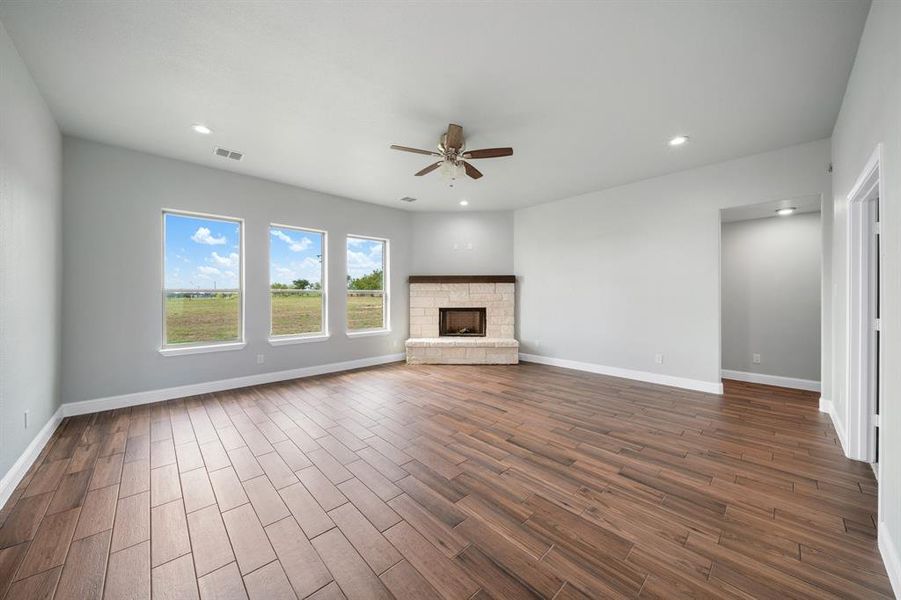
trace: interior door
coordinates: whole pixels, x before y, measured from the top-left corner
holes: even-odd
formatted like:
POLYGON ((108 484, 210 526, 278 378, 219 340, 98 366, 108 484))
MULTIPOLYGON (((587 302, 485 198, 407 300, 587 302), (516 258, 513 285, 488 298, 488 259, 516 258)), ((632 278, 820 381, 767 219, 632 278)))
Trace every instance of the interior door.
POLYGON ((869 404, 873 434, 871 438, 871 454, 874 458, 873 465, 874 471, 878 478, 879 446, 879 422, 880 406, 881 370, 881 329, 880 314, 881 302, 880 277, 881 243, 880 219, 879 208, 880 204, 878 196, 868 203, 867 217, 869 222, 868 228, 871 233, 869 241, 869 267, 868 280, 870 304, 869 309, 870 313, 873 317, 871 331, 869 338, 869 353, 872 358, 869 362, 869 404))

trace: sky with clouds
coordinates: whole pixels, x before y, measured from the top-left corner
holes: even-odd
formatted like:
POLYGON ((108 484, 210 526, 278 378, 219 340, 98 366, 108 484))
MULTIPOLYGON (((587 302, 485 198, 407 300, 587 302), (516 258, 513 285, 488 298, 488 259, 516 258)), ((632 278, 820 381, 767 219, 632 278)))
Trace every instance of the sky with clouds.
POLYGON ((270 227, 270 283, 282 283, 290 285, 297 279, 305 279, 312 283, 321 283, 322 233, 279 227, 270 227))
MULTIPOLYGON (((240 223, 229 221, 167 213, 165 217, 165 289, 238 289, 240 277, 240 223)), ((270 283, 282 283, 290 285, 295 279, 306 279, 312 283, 321 282, 321 262, 323 234, 311 231, 272 226, 270 230, 270 283)), ((384 242, 352 237, 347 239, 347 272, 353 279, 383 268, 384 242)))
POLYGON ((350 237, 347 240, 347 273, 353 278, 357 278, 370 273, 378 269, 382 269, 383 265, 384 242, 373 240, 350 237))
POLYGON ((237 289, 240 276, 240 223, 167 213, 165 217, 165 289, 237 289))

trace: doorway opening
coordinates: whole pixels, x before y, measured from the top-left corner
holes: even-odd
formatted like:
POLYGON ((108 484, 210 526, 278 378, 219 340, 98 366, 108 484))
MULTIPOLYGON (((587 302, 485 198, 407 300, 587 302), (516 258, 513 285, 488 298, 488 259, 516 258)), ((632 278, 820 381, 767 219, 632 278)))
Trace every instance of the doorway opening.
POLYGON ((721 268, 721 371, 723 379, 805 390, 797 396, 816 404, 821 386, 822 292, 822 268, 823 230, 821 220, 822 194, 812 194, 756 204, 733 207, 721 210, 720 264, 721 268))

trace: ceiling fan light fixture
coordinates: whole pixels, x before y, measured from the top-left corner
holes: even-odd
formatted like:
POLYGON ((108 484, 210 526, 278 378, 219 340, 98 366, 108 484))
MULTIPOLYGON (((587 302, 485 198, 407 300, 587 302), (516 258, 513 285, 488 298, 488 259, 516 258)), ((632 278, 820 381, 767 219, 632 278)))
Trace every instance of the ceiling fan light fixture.
POLYGON ((441 163, 440 170, 441 176, 446 180, 450 181, 453 186, 453 181, 464 176, 465 172, 462 164, 453 162, 448 160, 446 160, 441 163))
POLYGON ((391 145, 390 149, 419 154, 438 157, 439 160, 425 167, 413 175, 417 177, 423 176, 438 170, 443 180, 448 182, 449 187, 453 188, 457 178, 469 177, 474 180, 482 178, 484 174, 468 161, 472 159, 507 157, 513 155, 513 149, 509 147, 486 148, 469 151, 465 150, 465 141, 462 127, 453 123, 448 126, 447 132, 441 136, 437 151, 426 150, 398 145, 391 145))

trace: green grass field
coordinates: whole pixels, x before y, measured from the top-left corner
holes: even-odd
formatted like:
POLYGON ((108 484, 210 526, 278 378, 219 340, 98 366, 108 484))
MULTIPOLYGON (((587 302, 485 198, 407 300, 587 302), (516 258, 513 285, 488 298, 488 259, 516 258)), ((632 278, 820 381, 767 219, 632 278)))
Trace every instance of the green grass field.
POLYGON ((364 296, 348 296, 347 301, 347 324, 348 330, 381 328, 384 323, 382 297, 364 296))
MULTIPOLYGON (((204 298, 166 297, 166 320, 167 344, 231 341, 239 338, 239 296, 223 294, 217 297, 204 298)), ((276 293, 272 297, 272 335, 293 335, 321 331, 321 296, 276 293)), ((364 329, 381 327, 383 322, 382 298, 369 296, 350 296, 348 300, 347 321, 349 329, 364 329)))

